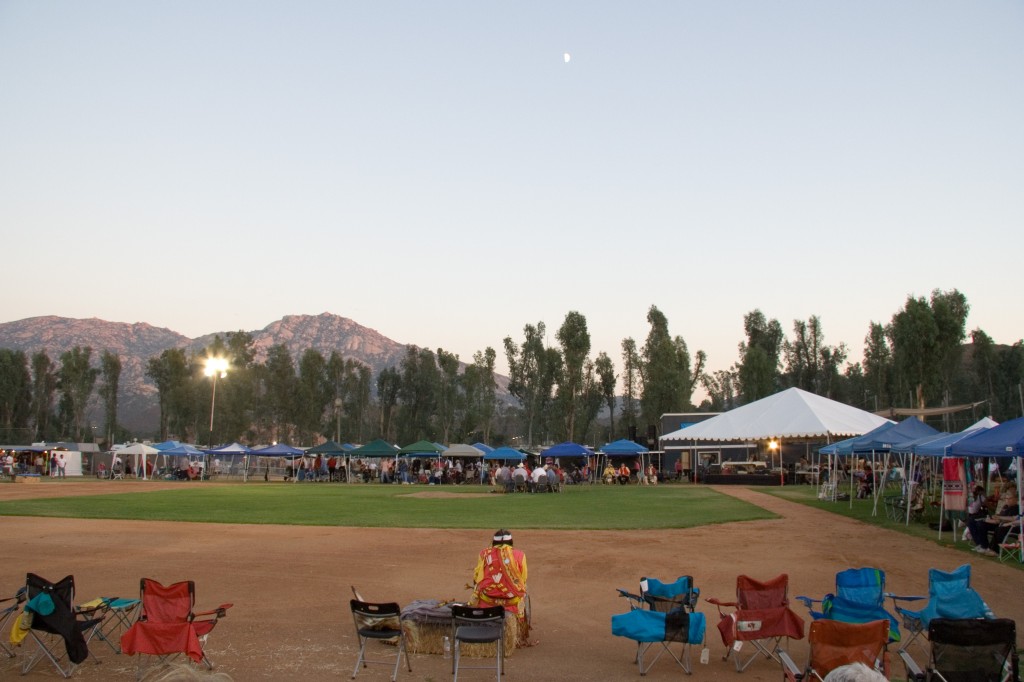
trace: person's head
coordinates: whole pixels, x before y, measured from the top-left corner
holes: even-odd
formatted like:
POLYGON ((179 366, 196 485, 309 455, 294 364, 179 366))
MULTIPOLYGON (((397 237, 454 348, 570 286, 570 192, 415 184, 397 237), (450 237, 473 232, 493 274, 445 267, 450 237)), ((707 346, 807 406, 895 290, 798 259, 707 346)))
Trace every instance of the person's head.
POLYGON ((887 678, 881 673, 874 670, 862 663, 858 662, 841 666, 834 669, 826 675, 823 682, 886 682, 887 678))
POLYGON ((984 495, 985 491, 985 490, 984 486, 980 485, 976 485, 973 491, 974 496, 975 495, 984 495))
POLYGON ((505 529, 496 530, 492 540, 492 546, 506 545, 513 546, 513 540, 511 532, 505 529))

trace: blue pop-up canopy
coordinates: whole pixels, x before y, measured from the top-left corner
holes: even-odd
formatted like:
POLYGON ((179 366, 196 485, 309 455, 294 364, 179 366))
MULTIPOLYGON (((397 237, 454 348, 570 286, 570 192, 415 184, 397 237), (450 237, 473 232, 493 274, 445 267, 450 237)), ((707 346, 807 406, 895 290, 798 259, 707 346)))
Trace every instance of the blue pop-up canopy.
POLYGON ((259 456, 296 457, 304 454, 304 451, 286 444, 280 443, 263 448, 254 450, 253 449, 252 454, 259 456))
POLYGON ((571 442, 563 442, 541 451, 540 455, 545 458, 568 457, 583 457, 592 455, 593 453, 590 449, 582 445, 571 442))
POLYGON ((954 456, 999 457, 1024 457, 1024 416, 971 435, 960 440, 951 447, 950 454, 954 456))
POLYGON ((526 458, 523 453, 513 448, 506 446, 498 448, 484 454, 484 460, 510 460, 521 461, 526 458))
POLYGON ((635 442, 625 439, 620 439, 604 446, 599 450, 604 454, 608 456, 621 456, 642 454, 649 452, 648 448, 635 442))

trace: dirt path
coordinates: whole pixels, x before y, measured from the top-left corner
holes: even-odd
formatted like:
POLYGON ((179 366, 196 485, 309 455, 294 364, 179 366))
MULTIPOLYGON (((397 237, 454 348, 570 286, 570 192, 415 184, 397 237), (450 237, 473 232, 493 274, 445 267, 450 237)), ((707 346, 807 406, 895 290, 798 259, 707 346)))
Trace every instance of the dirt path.
MULTIPOLYGON (((195 579, 200 609, 231 601, 235 605, 210 638, 208 652, 219 668, 237 680, 334 680, 351 675, 357 648, 347 601, 353 584, 369 599, 405 602, 422 598, 464 598, 477 551, 489 541, 488 533, 474 530, 373 529, 189 524, 187 508, 180 523, 2 517, 5 557, 0 575, 0 591, 11 592, 22 582, 27 569, 52 579, 74 572, 81 600, 101 595, 135 596, 142 575, 166 582, 195 579)), ((614 588, 636 589, 640 576, 693 575, 704 596, 732 597, 739 573, 765 578, 788 572, 792 593, 819 597, 833 588, 835 572, 851 566, 877 566, 887 570, 889 590, 903 594, 927 594, 927 568, 974 564, 974 584, 998 614, 1024 622, 1024 608, 1019 597, 1024 573, 971 553, 954 550, 816 510, 750 489, 725 486, 718 490, 771 510, 783 518, 680 530, 624 532, 514 531, 516 546, 528 553, 537 647, 516 651, 507 666, 508 680, 635 680, 634 642, 610 635, 610 616, 628 608, 614 588)), ((778 680, 778 666, 760 661, 740 676, 719 658, 725 652, 713 624, 718 620, 713 605, 701 603, 709 621, 710 665, 695 664, 693 680, 778 680)), ((135 660, 101 652, 102 664, 81 667, 75 677, 90 680, 134 679, 135 660)), ((111 485, 117 490, 164 487, 161 483, 128 482, 27 486, 46 494, 98 494, 111 485)), ((443 681, 451 677, 446 661, 438 656, 414 655, 412 676, 405 672, 399 679, 443 681)), ((646 678, 652 680, 679 679, 680 671, 669 661, 659 661, 646 678)), ((34 496, 20 486, 3 485, 0 499, 34 496)), ((359 672, 359 680, 385 680, 389 676, 383 667, 359 672)), ((0 679, 15 676, 18 659, 0 662, 0 679)), ((57 679, 53 670, 41 667, 24 679, 57 679)), ((790 647, 801 662, 807 648, 801 640, 790 647)), ((479 670, 466 680, 487 679, 479 670)))

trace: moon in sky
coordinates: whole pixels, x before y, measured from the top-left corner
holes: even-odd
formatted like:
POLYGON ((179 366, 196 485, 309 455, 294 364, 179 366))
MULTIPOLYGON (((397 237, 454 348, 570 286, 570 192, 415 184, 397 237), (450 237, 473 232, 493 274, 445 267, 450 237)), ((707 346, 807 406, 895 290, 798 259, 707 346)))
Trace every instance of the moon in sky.
POLYGON ((571 55, 567 52, 563 54, 563 58, 565 63, 569 63, 571 59, 571 55))

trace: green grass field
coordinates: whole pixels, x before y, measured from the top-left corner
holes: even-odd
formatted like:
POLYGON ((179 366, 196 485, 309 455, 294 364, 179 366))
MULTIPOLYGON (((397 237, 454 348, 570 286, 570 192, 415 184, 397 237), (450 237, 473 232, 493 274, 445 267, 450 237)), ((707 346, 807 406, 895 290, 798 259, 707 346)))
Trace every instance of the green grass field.
POLYGON ((514 524, 517 528, 613 530, 681 528, 748 520, 775 518, 771 512, 701 486, 568 486, 563 494, 487 494, 488 488, 479 486, 425 486, 252 483, 220 485, 182 482, 180 490, 145 490, 144 483, 134 489, 139 492, 0 502, 0 516, 36 516, 102 519, 179 521, 229 523, 377 527, 456 528, 495 528, 514 524))

